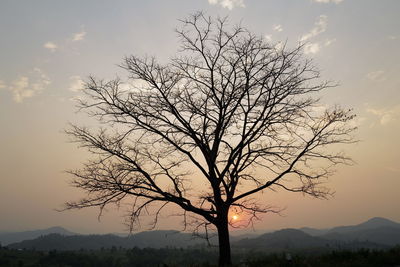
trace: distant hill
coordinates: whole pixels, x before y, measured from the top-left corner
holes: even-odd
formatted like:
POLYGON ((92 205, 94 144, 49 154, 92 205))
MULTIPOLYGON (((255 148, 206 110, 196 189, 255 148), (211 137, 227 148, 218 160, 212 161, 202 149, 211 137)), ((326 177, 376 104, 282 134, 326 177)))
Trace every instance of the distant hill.
POLYGON ((327 247, 350 248, 384 248, 391 246, 400 245, 400 224, 384 218, 376 217, 357 225, 336 227, 331 229, 315 229, 306 227, 299 229, 286 229, 262 235, 255 238, 246 238, 234 243, 234 246, 253 249, 257 248, 272 251, 287 249, 320 248, 327 247))
POLYGON ((165 230, 163 231, 160 230, 156 231, 147 231, 138 233, 127 237, 128 242, 130 247, 136 247, 142 248, 149 247, 156 248, 171 247, 184 248, 192 246, 204 245, 206 244, 206 240, 198 237, 194 237, 191 233, 185 233, 177 231, 171 230, 165 230))
POLYGON ((271 233, 267 233, 260 236, 256 238, 246 238, 236 242, 232 246, 236 247, 252 249, 266 249, 272 251, 278 251, 284 249, 296 249, 318 247, 324 247, 330 242, 318 237, 314 237, 299 230, 295 229, 284 229, 271 233))
POLYGON ((307 227, 300 228, 298 229, 302 231, 313 236, 333 235, 333 233, 338 234, 343 234, 362 230, 373 229, 381 227, 387 227, 400 228, 400 224, 390 220, 383 218, 379 217, 375 217, 363 223, 357 225, 345 226, 341 226, 328 229, 318 229, 307 227))
POLYGON ((383 226, 381 227, 370 229, 347 231, 345 233, 331 232, 327 234, 320 236, 329 240, 336 240, 349 242, 360 241, 362 242, 367 241, 379 244, 387 245, 389 246, 400 245, 400 228, 398 227, 383 226))
MULTIPOLYGON (((251 234, 231 236, 232 247, 248 249, 260 249, 275 252, 285 250, 312 249, 317 248, 321 249, 342 248, 352 249, 363 248, 385 248, 400 244, 400 224, 383 218, 374 218, 360 224, 349 226, 342 226, 324 230, 310 228, 292 229, 285 229, 256 236, 251 234)), ((53 250, 72 250, 87 249, 94 250, 113 247, 130 248, 136 247, 141 248, 182 248, 207 246, 207 242, 202 238, 194 238, 192 234, 171 230, 142 232, 128 236, 106 235, 77 235, 60 227, 55 227, 43 230, 1 234, 0 239, 3 245, 7 245, 11 248, 20 249, 53 250)), ((213 238, 211 242, 217 245, 217 239, 213 238)))
POLYGON ((375 217, 363 223, 357 225, 347 226, 342 226, 333 228, 324 234, 320 235, 320 237, 331 240, 337 240, 347 242, 351 242, 358 241, 363 242, 367 241, 390 246, 400 245, 400 224, 390 220, 383 218, 379 217, 375 217))
POLYGON ((206 240, 199 238, 194 238, 191 234, 178 232, 179 231, 146 231, 126 237, 122 237, 114 235, 84 235, 66 236, 58 234, 51 234, 31 240, 27 240, 9 245, 7 246, 14 249, 32 249, 44 251, 54 250, 77 250, 81 249, 96 250, 103 248, 121 247, 122 248, 132 248, 136 247, 141 248, 163 248, 167 247, 180 248, 186 248, 192 246, 199 246, 206 245, 206 240))
POLYGON ((72 235, 77 235, 77 234, 69 231, 61 227, 52 227, 50 228, 30 231, 16 232, 4 232, 0 233, 0 241, 1 245, 5 246, 9 244, 37 238, 41 236, 42 236, 55 233, 58 234, 67 236, 72 235))
POLYGON ((331 230, 329 229, 318 229, 307 227, 303 227, 298 229, 312 236, 319 236, 327 233, 331 230))
MULTIPOLYGON (((337 249, 358 249, 362 248, 375 249, 384 249, 390 247, 391 243, 385 242, 380 243, 376 241, 385 241, 386 239, 382 237, 381 240, 363 239, 345 239, 336 238, 328 239, 330 238, 312 236, 297 229, 286 229, 262 235, 256 238, 247 238, 233 243, 233 247, 248 249, 253 249, 262 250, 268 252, 277 252, 289 250, 314 251, 337 249)), ((378 233, 377 236, 382 233, 378 233)))
POLYGON ((66 236, 58 234, 48 234, 50 235, 41 236, 35 239, 29 240, 25 240, 21 242, 15 243, 8 245, 9 248, 18 249, 29 249, 42 251, 59 250, 59 251, 72 250, 89 249, 98 250, 103 247, 110 248, 114 246, 118 247, 122 245, 121 238, 113 235, 82 235, 66 236))
POLYGON ((337 233, 341 234, 345 234, 358 231, 365 230, 374 229, 382 227, 400 228, 400 223, 397 223, 393 221, 383 218, 379 217, 375 217, 363 223, 357 225, 347 226, 343 226, 335 227, 331 229, 326 233, 328 234, 337 233))

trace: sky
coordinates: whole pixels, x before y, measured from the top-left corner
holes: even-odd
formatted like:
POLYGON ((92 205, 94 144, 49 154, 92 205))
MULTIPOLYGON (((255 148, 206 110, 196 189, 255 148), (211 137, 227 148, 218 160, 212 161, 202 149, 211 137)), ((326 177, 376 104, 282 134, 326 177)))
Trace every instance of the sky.
MULTIPOLYGON (((338 86, 327 91, 320 101, 327 105, 339 105, 353 109, 357 116, 355 122, 359 128, 356 133, 358 143, 344 148, 355 161, 354 166, 342 166, 329 180, 328 186, 337 193, 328 200, 318 200, 298 194, 279 192, 265 194, 262 200, 285 209, 280 215, 266 214, 254 226, 256 230, 306 226, 320 228, 360 223, 373 217, 380 216, 399 222, 400 154, 400 21, 398 17, 400 1, 396 0, 162 0, 108 1, 104 0, 66 1, 43 0, 29 1, 1 0, 0 6, 0 231, 18 231, 60 226, 79 233, 105 233, 127 231, 123 221, 124 210, 109 208, 99 222, 97 209, 89 209, 58 212, 66 201, 77 200, 83 193, 70 185, 71 177, 65 170, 80 168, 90 154, 71 143, 63 131, 70 122, 89 125, 93 122, 77 111, 74 100, 81 94, 82 83, 90 74, 103 79, 126 78, 126 74, 118 65, 126 55, 153 55, 162 61, 175 56, 179 43, 174 29, 180 24, 178 20, 198 11, 203 11, 212 16, 228 16, 232 24, 238 23, 270 42, 294 44, 300 41, 305 41, 304 56, 313 59, 325 79, 338 82, 338 86)), ((158 229, 178 229, 174 218, 163 216, 158 229)))

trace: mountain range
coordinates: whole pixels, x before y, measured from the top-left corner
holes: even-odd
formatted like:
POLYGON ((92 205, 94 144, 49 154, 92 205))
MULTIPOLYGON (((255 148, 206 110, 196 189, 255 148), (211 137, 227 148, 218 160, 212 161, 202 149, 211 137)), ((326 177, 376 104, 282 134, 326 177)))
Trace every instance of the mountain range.
POLYGON ((77 234, 69 231, 64 228, 60 227, 53 227, 49 228, 40 230, 25 231, 19 232, 0 232, 0 244, 4 246, 8 245, 8 244, 20 242, 25 240, 29 240, 33 239, 50 234, 55 234, 53 233, 59 234, 64 236, 77 235, 77 234))
MULTIPOLYGON (((311 228, 285 229, 256 236, 252 235, 231 236, 231 243, 233 248, 266 250, 271 252, 290 249, 343 248, 387 248, 400 244, 400 224, 384 218, 376 217, 357 225, 335 227, 330 229, 315 229, 311 228)), ((189 233, 170 230, 150 231, 142 232, 124 237, 110 234, 106 235, 78 235, 60 227, 55 227, 43 230, 12 233, 0 233, 0 243, 14 249, 57 250, 97 249, 114 247, 129 248, 137 247, 142 248, 161 248, 168 247, 183 248, 204 246, 208 245, 204 239, 196 238, 189 233)), ((210 243, 217 244, 217 239, 213 238, 210 243)))

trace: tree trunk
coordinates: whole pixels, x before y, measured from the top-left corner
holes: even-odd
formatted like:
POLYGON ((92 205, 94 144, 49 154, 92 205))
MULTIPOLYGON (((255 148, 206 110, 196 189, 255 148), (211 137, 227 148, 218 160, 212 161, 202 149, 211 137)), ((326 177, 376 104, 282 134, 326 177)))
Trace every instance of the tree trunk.
POLYGON ((217 226, 219 243, 219 266, 222 267, 231 266, 232 264, 231 257, 231 253, 230 242, 228 225, 227 216, 224 216, 226 217, 222 220, 220 222, 217 226))

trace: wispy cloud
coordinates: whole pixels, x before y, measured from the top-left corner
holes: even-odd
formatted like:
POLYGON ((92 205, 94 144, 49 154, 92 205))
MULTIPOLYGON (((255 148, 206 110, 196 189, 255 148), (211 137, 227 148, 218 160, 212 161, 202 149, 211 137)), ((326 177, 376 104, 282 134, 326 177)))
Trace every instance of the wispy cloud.
POLYGON ((313 2, 322 3, 333 3, 338 4, 344 1, 345 0, 313 0, 313 2))
POLYGON ((319 52, 320 51, 320 47, 319 43, 307 43, 306 45, 305 43, 304 49, 304 53, 307 54, 315 54, 319 52))
POLYGON ((58 49, 58 45, 57 45, 53 42, 47 42, 42 46, 47 49, 48 49, 52 52, 54 52, 58 49))
POLYGON ((382 125, 387 125, 395 121, 399 120, 400 116, 400 105, 399 105, 388 108, 368 108, 365 110, 369 113, 374 115, 378 117, 379 123, 382 125))
POLYGON ((34 91, 33 90, 29 88, 29 78, 26 76, 21 76, 16 80, 15 80, 9 88, 9 89, 13 94, 14 101, 20 103, 25 98, 32 97, 34 93, 34 91))
POLYGON ((325 15, 320 15, 314 25, 310 32, 302 36, 300 39, 301 42, 304 42, 311 38, 312 38, 326 31, 327 27, 327 23, 328 17, 325 15))
POLYGON ((378 71, 373 71, 368 73, 366 76, 366 78, 372 81, 377 82, 381 82, 386 80, 385 72, 382 70, 376 70, 378 71))
POLYGON ((282 26, 279 24, 278 25, 274 25, 273 28, 273 30, 278 32, 282 32, 283 30, 282 26))
POLYGON ((15 102, 20 103, 26 98, 32 97, 46 88, 51 82, 49 78, 42 70, 38 68, 34 68, 34 69, 27 74, 28 75, 21 76, 14 80, 8 88, 9 91, 13 94, 13 98, 15 102))
POLYGON ((81 30, 83 31, 73 34, 72 42, 73 41, 80 41, 84 39, 87 33, 88 32, 81 30))
POLYGON ((87 32, 83 30, 80 30, 82 31, 72 34, 72 39, 66 39, 63 41, 59 41, 59 43, 58 44, 52 41, 45 42, 43 45, 43 47, 51 51, 51 52, 55 52, 61 48, 69 47, 67 46, 71 45, 71 41, 74 42, 76 42, 84 40, 87 34, 87 32))
POLYGON ((313 28, 307 33, 300 38, 300 42, 305 43, 303 42, 307 42, 304 46, 304 53, 307 54, 314 54, 318 53, 323 45, 328 46, 332 43, 334 39, 327 41, 322 45, 318 42, 309 42, 309 40, 313 38, 326 31, 327 27, 327 23, 328 17, 325 15, 320 15, 316 21, 313 28))
POLYGON ((214 5, 218 4, 222 6, 223 8, 227 8, 227 9, 231 10, 236 7, 245 7, 244 0, 208 0, 209 4, 214 5))
POLYGON ((335 37, 334 39, 329 39, 325 41, 324 46, 329 46, 335 42, 336 42, 336 41, 335 37))
POLYGON ((5 88, 6 88, 6 85, 4 81, 0 80, 0 89, 5 88))
POLYGON ((80 76, 72 76, 69 78, 70 80, 69 90, 73 92, 77 92, 83 89, 84 85, 84 83, 80 76))
POLYGON ((304 53, 307 54, 314 54, 318 53, 321 49, 323 47, 327 47, 336 42, 336 39, 329 39, 322 43, 318 42, 311 43, 311 42, 305 44, 304 47, 304 53))

